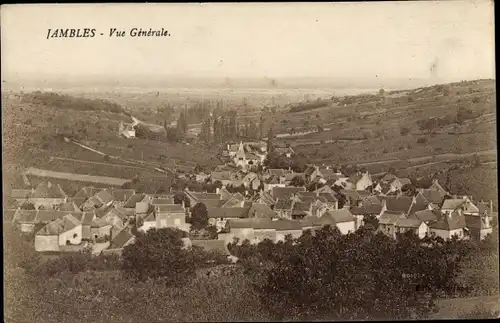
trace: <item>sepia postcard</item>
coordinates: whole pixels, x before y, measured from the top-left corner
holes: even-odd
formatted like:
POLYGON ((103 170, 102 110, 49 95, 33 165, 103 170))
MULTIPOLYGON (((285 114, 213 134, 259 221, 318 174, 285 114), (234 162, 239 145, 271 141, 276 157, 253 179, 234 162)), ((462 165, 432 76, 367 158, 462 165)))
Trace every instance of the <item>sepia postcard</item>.
POLYGON ((4 276, 4 322, 177 322, 438 320, 500 318, 494 3, 488 0, 431 1, 268 3, 17 4, 1 6, 1 86, 4 276))

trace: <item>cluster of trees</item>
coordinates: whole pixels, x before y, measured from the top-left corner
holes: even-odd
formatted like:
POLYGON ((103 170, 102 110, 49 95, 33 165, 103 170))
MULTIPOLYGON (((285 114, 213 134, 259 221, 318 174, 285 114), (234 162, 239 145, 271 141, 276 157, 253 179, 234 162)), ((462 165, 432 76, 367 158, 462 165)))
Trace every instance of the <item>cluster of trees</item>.
POLYGON ((17 233, 7 230, 4 248, 5 266, 6 317, 10 321, 28 321, 34 318, 70 322, 100 321, 105 318, 119 321, 132 320, 161 321, 165 319, 199 321, 257 320, 272 321, 290 320, 383 319, 424 319, 435 311, 435 299, 441 296, 466 296, 498 293, 498 236, 496 232, 481 243, 433 238, 421 240, 409 233, 399 236, 395 241, 368 226, 348 235, 343 235, 335 228, 327 227, 313 232, 308 230, 297 240, 288 235, 283 242, 274 243, 267 239, 254 246, 247 241, 230 243, 227 248, 241 261, 232 270, 212 278, 209 274, 216 268, 229 268, 227 257, 217 252, 206 252, 197 247, 186 247, 183 240, 186 234, 176 229, 153 229, 145 233, 138 233, 135 243, 124 248, 122 258, 90 258, 85 254, 69 255, 39 263, 32 244, 17 233), (31 265, 38 263, 38 271, 31 265), (15 268, 25 268, 24 272, 15 268))
POLYGON ((260 138, 261 129, 252 119, 249 122, 241 123, 236 120, 237 114, 237 110, 230 110, 222 114, 214 113, 213 118, 207 117, 202 123, 200 136, 203 141, 208 145, 213 142, 217 144, 226 142, 227 141, 236 140, 242 138, 248 139, 249 138, 256 139, 260 138))
POLYGON ((52 92, 45 92, 37 91, 35 92, 23 94, 22 99, 23 102, 38 104, 54 107, 58 109, 67 109, 83 111, 102 111, 114 113, 121 113, 129 115, 120 105, 103 99, 90 99, 70 96, 70 95, 59 94, 52 92))
POLYGON ((422 241, 410 233, 399 236, 396 241, 380 233, 375 234, 372 226, 363 228, 353 234, 344 236, 335 228, 325 227, 314 232, 307 231, 298 239, 287 237, 284 242, 272 243, 268 239, 255 246, 246 241, 241 244, 236 241, 229 245, 229 249, 239 258, 246 269, 247 274, 251 276, 262 300, 268 307, 269 313, 274 320, 301 320, 318 319, 322 320, 351 319, 357 320, 378 319, 415 319, 427 317, 435 311, 434 301, 437 297, 446 295, 451 296, 467 295, 471 291, 464 283, 460 284, 455 280, 462 272, 461 264, 480 249, 494 248, 494 243, 484 243, 481 247, 469 242, 456 240, 444 241, 439 238, 432 238, 422 241))
POLYGON ((264 162, 264 166, 275 169, 288 169, 290 168, 296 172, 303 172, 307 167, 309 163, 307 158, 304 154, 300 153, 294 154, 288 159, 285 155, 281 155, 275 152, 269 152, 264 162))
POLYGON ((333 101, 329 100, 323 100, 319 97, 317 100, 310 102, 301 102, 296 104, 291 107, 289 111, 293 113, 293 112, 297 112, 311 110, 328 106, 333 101))

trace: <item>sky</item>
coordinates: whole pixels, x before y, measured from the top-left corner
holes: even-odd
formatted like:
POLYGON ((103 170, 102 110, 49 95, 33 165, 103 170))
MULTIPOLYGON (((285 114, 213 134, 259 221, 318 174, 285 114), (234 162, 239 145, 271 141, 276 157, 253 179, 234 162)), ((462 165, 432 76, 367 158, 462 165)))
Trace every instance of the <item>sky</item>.
POLYGON ((263 78, 274 79, 307 77, 340 79, 345 78, 364 80, 421 78, 452 81, 465 79, 494 78, 494 21, 492 1, 481 0, 477 1, 438 1, 347 3, 175 4, 148 4, 2 5, 0 10, 2 79, 67 77, 72 78, 152 78, 172 75, 184 77, 244 78, 263 78), (95 28, 98 34, 93 38, 46 38, 48 28, 95 28), (133 38, 128 33, 134 27, 146 29, 167 29, 171 37, 133 38), (108 37, 110 28, 127 31, 126 37, 108 37))

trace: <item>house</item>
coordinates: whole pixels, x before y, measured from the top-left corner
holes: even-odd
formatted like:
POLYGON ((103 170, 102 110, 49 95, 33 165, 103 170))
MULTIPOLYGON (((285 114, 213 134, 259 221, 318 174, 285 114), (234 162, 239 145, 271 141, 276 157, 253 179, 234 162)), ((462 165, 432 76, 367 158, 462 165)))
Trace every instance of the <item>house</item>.
POLYGON ((294 154, 294 150, 290 147, 275 147, 273 151, 279 155, 283 155, 287 158, 292 158, 290 157, 294 154))
POLYGON ((378 218, 380 217, 383 211, 382 205, 372 204, 368 204, 366 205, 362 205, 354 207, 351 207, 350 210, 353 215, 356 219, 356 229, 357 229, 364 225, 364 217, 369 215, 374 216, 378 218))
POLYGON ((487 214, 478 215, 464 214, 465 220, 465 224, 469 230, 469 234, 471 239, 479 241, 484 239, 489 234, 493 233, 493 227, 491 226, 490 219, 489 215, 487 214))
POLYGON ((59 205, 66 202, 68 198, 66 194, 62 189, 59 184, 52 184, 50 181, 46 183, 40 183, 35 189, 29 198, 29 202, 34 205, 36 209, 40 208, 42 206, 54 209, 59 205))
POLYGON ((217 181, 221 182, 223 186, 230 184, 233 180, 237 179, 237 175, 230 171, 212 171, 210 175, 210 179, 212 183, 213 183, 217 181))
POLYGON ((292 182, 293 178, 298 177, 298 178, 302 178, 304 181, 305 183, 305 174, 303 173, 297 173, 293 172, 291 173, 287 173, 285 174, 285 178, 284 182, 285 186, 290 186, 291 182, 292 182))
POLYGON ((12 222, 15 223, 20 231, 24 233, 29 233, 34 231, 36 222, 37 211, 35 210, 23 210, 19 208, 15 211, 12 222))
POLYGON ((417 218, 411 218, 404 217, 397 220, 394 225, 396 233, 402 234, 411 231, 415 234, 420 238, 424 238, 427 234, 429 229, 425 222, 417 218))
POLYGON ((395 178, 390 184, 390 188, 389 192, 394 192, 401 191, 403 187, 403 186, 411 184, 411 181, 407 178, 395 178))
POLYGON ((17 201, 16 202, 20 203, 27 202, 34 191, 34 189, 27 190, 25 189, 12 189, 11 191, 10 198, 11 198, 17 201))
POLYGON ((477 214, 479 213, 479 209, 473 204, 469 197, 465 196, 458 198, 456 196, 453 198, 444 200, 442 205, 441 208, 442 213, 450 213, 456 210, 460 209, 463 213, 472 214, 477 214))
POLYGON ((429 231, 432 236, 440 237, 444 239, 451 239, 454 235, 461 239, 465 237, 465 231, 468 231, 466 224, 465 216, 459 211, 452 211, 441 216, 441 219, 436 222, 429 224, 429 231))
POLYGON ((239 167, 246 167, 248 162, 246 156, 245 150, 242 142, 240 142, 238 149, 233 159, 235 165, 239 167))
MULTIPOLYGON (((312 216, 312 201, 306 202, 299 201, 292 204, 291 217, 283 216, 283 217, 292 219, 297 220, 305 218, 307 216, 312 216)), ((280 211, 283 212, 283 210, 280 211)))
POLYGON ((324 192, 326 193, 319 193, 318 196, 325 198, 326 201, 325 202, 329 210, 330 209, 336 210, 339 208, 338 205, 338 200, 334 194, 332 193, 328 193, 324 192))
MULTIPOLYGON (((144 211, 144 204, 148 204, 149 206, 149 198, 145 195, 147 194, 140 193, 136 193, 131 196, 122 206, 123 208, 130 209, 136 209, 136 204, 139 203, 139 209, 140 211, 144 211)), ((143 213, 145 212, 141 212, 139 213, 143 213)))
POLYGON ((151 202, 151 205, 155 206, 158 205, 163 205, 174 204, 174 202, 173 198, 153 198, 151 202))
POLYGON ((436 222, 440 220, 442 216, 441 212, 438 210, 432 210, 428 209, 426 210, 418 211, 410 215, 409 217, 418 219, 424 222, 428 225, 432 223, 436 222))
POLYGON ((292 199, 288 198, 282 198, 284 199, 279 199, 277 200, 275 205, 274 206, 274 210, 278 216, 278 217, 290 219, 292 218, 292 213, 294 202, 292 199))
POLYGON ((122 206, 136 193, 134 189, 113 189, 109 192, 112 194, 115 206, 122 206))
POLYGON ((124 248, 129 245, 134 243, 135 241, 135 237, 132 233, 125 229, 121 231, 111 240, 108 248, 102 251, 102 254, 105 255, 114 254, 121 255, 124 248))
POLYGON ((269 206, 269 207, 273 207, 275 205, 276 201, 275 197, 274 199, 270 192, 268 192, 260 191, 258 196, 255 202, 261 204, 265 204, 269 206))
POLYGON ((237 219, 248 218, 249 216, 250 207, 236 207, 228 208, 216 207, 214 208, 208 208, 207 212, 209 220, 209 224, 215 226, 218 232, 222 231, 226 226, 227 221, 230 219, 237 219))
POLYGON ((86 212, 82 213, 80 218, 78 218, 82 225, 82 240, 92 240, 91 227, 92 223, 95 219, 95 213, 93 212, 86 212))
POLYGON ((68 214, 62 218, 51 222, 36 233, 35 238, 35 250, 40 252, 43 251, 60 251, 60 246, 71 245, 79 245, 82 241, 82 225, 80 221, 72 215, 68 214))
POLYGON ((82 212, 67 212, 63 211, 47 210, 38 210, 36 214, 36 216, 35 223, 40 224, 46 224, 51 222, 57 219, 62 219, 65 215, 70 214, 77 218, 81 216, 82 212))
POLYGON ((320 217, 316 223, 323 226, 328 225, 334 226, 338 228, 341 233, 345 235, 345 234, 352 233, 357 229, 355 223, 356 219, 348 209, 343 208, 338 210, 332 210, 328 211, 320 217))
POLYGON ((396 196, 394 197, 390 196, 379 196, 382 201, 382 206, 384 210, 395 212, 401 212, 406 215, 410 214, 411 208, 413 206, 414 202, 414 198, 406 196, 396 196))
POLYGON ((303 231, 302 226, 299 221, 290 220, 286 219, 277 219, 270 222, 270 228, 275 230, 276 234, 274 242, 285 241, 285 237, 290 234, 292 238, 298 238, 302 235, 303 231))
POLYGON ((72 201, 70 202, 63 203, 57 206, 56 209, 57 211, 70 212, 82 212, 82 210, 72 201))
POLYGON ((284 199, 291 198, 291 197, 299 192, 304 192, 306 191, 305 187, 275 187, 272 189, 272 193, 271 195, 273 199, 284 199))
POLYGON ((93 209, 97 209, 102 207, 105 206, 109 206, 113 204, 114 198, 110 191, 106 189, 103 189, 91 197, 86 201, 84 202, 82 206, 81 206, 83 210, 89 211, 93 209))
POLYGON ((127 138, 135 138, 136 136, 135 123, 130 124, 120 121, 119 126, 118 135, 127 138))
POLYGON ((155 206, 155 210, 156 228, 176 228, 188 232, 190 231, 190 224, 186 223, 186 212, 182 205, 176 204, 169 205, 159 205, 155 206))
POLYGON ((184 192, 188 198, 191 206, 195 206, 198 203, 204 202, 206 200, 222 200, 222 198, 221 194, 213 193, 199 193, 191 191, 190 190, 186 188, 184 192))
POLYGON ((306 182, 309 183, 315 180, 317 177, 322 178, 323 178, 323 174, 320 171, 318 166, 313 165, 309 165, 304 172, 306 182))
POLYGON ((156 228, 157 221, 156 220, 155 214, 153 210, 147 214, 138 216, 137 224, 138 230, 142 232, 146 232, 150 229, 152 228, 156 228))
POLYGON ((253 218, 276 218, 278 217, 275 211, 270 208, 267 204, 261 203, 252 203, 252 205, 248 213, 248 217, 253 218))
POLYGON ((302 227, 303 232, 307 230, 311 230, 313 232, 322 228, 322 225, 318 223, 318 218, 314 216, 308 216, 304 218, 300 220, 299 219, 299 223, 302 227))
POLYGON ((372 186, 373 182, 371 176, 368 172, 363 172, 365 173, 361 173, 361 177, 354 183, 352 184, 355 184, 355 189, 358 191, 366 190, 368 187, 372 186))
POLYGON ((273 190, 275 187, 279 187, 283 188, 287 186, 281 181, 279 177, 272 175, 274 176, 268 177, 268 178, 264 180, 264 191, 269 191, 273 190))
POLYGON ((405 213, 401 211, 393 211, 385 210, 381 215, 379 218, 379 226, 378 230, 388 236, 395 239, 396 237, 396 222, 401 219, 405 218, 405 213))
POLYGON ((92 187, 83 187, 78 191, 72 199, 72 200, 77 206, 81 208, 85 201, 96 194, 100 191, 100 189, 92 187))

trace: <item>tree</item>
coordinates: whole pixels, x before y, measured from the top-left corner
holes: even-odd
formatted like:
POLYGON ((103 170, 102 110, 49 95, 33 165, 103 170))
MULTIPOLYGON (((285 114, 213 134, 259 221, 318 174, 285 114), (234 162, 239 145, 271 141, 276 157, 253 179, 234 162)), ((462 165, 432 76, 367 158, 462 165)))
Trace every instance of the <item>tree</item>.
POLYGON ((403 137, 404 136, 408 135, 410 131, 409 129, 405 127, 401 127, 400 129, 400 133, 403 137))
POLYGON ((375 215, 368 214, 363 217, 363 220, 365 228, 370 228, 374 230, 377 230, 379 226, 379 221, 375 215))
POLYGON ((25 202, 19 207, 23 210, 36 210, 35 206, 31 203, 29 202, 25 202))
POLYGON ((298 172, 304 172, 309 162, 306 156, 302 153, 297 153, 299 154, 293 154, 291 158, 291 167, 293 171, 298 172))
POLYGON ((200 136, 204 142, 208 145, 211 143, 211 123, 209 118, 207 118, 202 124, 200 136))
POLYGON ((177 229, 167 228, 158 229, 154 228, 145 233, 139 232, 136 237, 135 243, 129 245, 124 248, 122 255, 123 261, 123 265, 122 269, 131 276, 139 280, 145 280, 149 278, 156 278, 160 277, 165 278, 169 283, 185 281, 183 280, 194 275, 195 269, 195 259, 190 255, 190 251, 185 249, 182 239, 186 236, 185 232, 177 229))
POLYGON ((190 201, 189 199, 184 192, 176 192, 173 197, 174 203, 175 204, 182 204, 183 201, 185 206, 186 207, 190 207, 190 201))
POLYGON ((204 228, 208 225, 208 219, 209 221, 207 209, 204 203, 197 203, 193 208, 191 212, 191 216, 190 221, 192 228, 196 230, 200 230, 204 228))
POLYGON ((305 185, 306 183, 304 178, 300 176, 297 176, 293 177, 290 183, 291 186, 300 187, 306 186, 305 185))
POLYGON ((268 132, 267 145, 267 153, 270 154, 274 152, 274 136, 273 126, 271 126, 268 132))
POLYGON ((416 195, 417 193, 417 189, 414 184, 409 183, 411 184, 405 184, 401 189, 401 191, 404 195, 412 197, 416 195))

